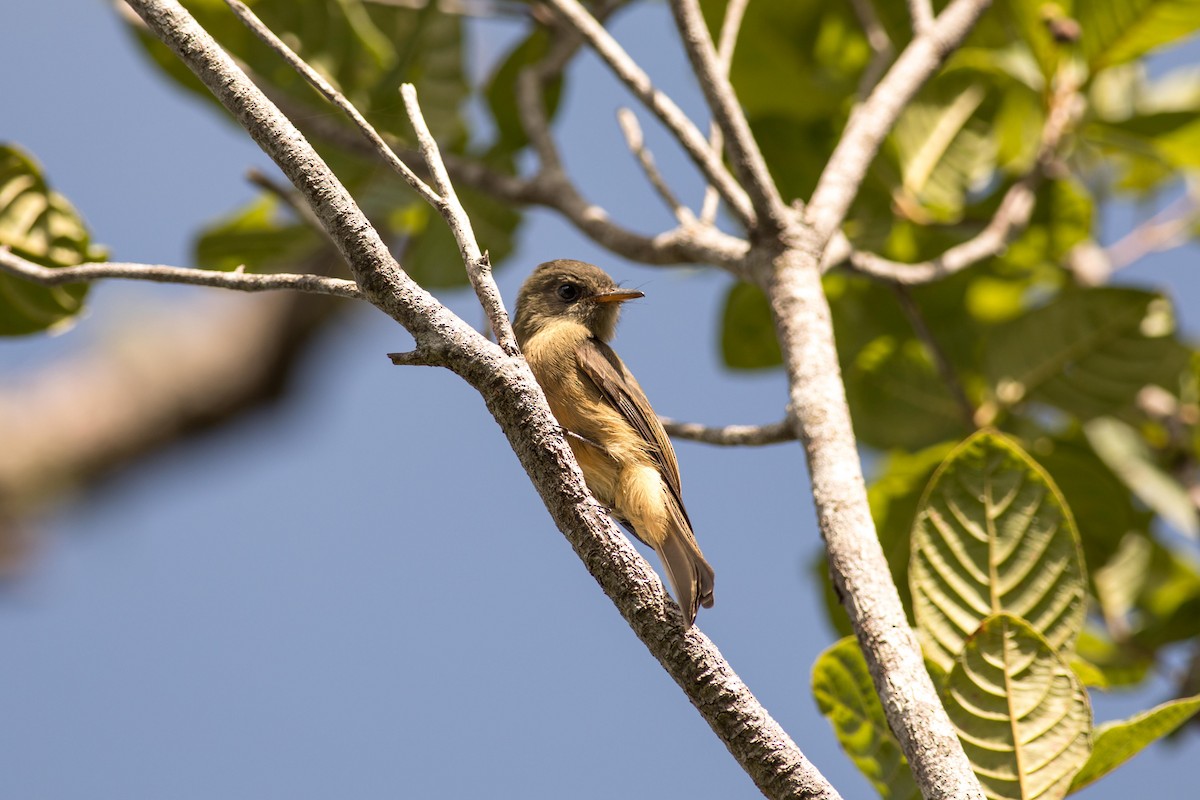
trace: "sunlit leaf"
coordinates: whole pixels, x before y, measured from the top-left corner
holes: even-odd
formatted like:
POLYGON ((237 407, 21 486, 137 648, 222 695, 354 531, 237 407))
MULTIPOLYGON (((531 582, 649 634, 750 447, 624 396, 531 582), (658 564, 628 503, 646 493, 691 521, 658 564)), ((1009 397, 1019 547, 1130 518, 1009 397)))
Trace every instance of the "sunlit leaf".
MULTIPOLYGON (((103 260, 106 256, 103 250, 92 245, 84 221, 67 199, 50 188, 39 166, 30 155, 14 145, 0 143, 0 244, 27 260, 49 267, 71 266, 89 261, 103 260)), ((81 310, 87 287, 84 283, 47 288, 0 273, 0 335, 22 335, 44 330, 64 323, 81 310)))
POLYGON ((1021 617, 1050 642, 1056 652, 1068 657, 1081 630, 1086 609, 1086 588, 1078 537, 1070 512, 1050 477, 1014 442, 993 431, 981 431, 952 452, 936 473, 921 503, 914 526, 910 578, 914 613, 928 659, 947 669, 986 616, 1007 612, 1021 617))
POLYGON ((1169 387, 1175 385, 1189 353, 1174 337, 1175 325, 1170 303, 1160 295, 1127 288, 1104 287, 1066 292, 1048 304, 993 330, 987 352, 987 368, 996 401, 1004 408, 1029 400, 1049 404, 1083 419, 1119 412, 1129 407, 1140 390, 1149 383, 1169 387))
POLYGON ((1150 744, 1173 732, 1190 719, 1200 710, 1200 695, 1168 702, 1123 721, 1106 722, 1096 727, 1093 736, 1093 750, 1082 770, 1075 775, 1070 788, 1072 792, 1087 786, 1128 761, 1150 744))
POLYGON ((814 664, 812 676, 813 694, 821 713, 829 720, 842 747, 883 798, 894 798, 898 800, 918 800, 921 796, 913 780, 907 763, 888 725, 865 661, 855 639, 848 636, 824 651, 814 664))
POLYGON ((1076 4, 1075 12, 1082 31, 1080 42, 1085 59, 1093 72, 1134 59, 1154 49, 1178 40, 1200 28, 1200 0, 1104 0, 1104 2, 1081 2, 1076 4))
POLYGON ((1073 778, 1087 760, 1090 752, 1091 711, 1086 691, 1056 649, 1022 619, 1006 613, 987 617, 956 660, 946 683, 945 706, 987 797, 999 800, 1052 800, 1066 796, 1073 778))
POLYGON ((264 194, 243 208, 203 229, 200 233, 194 246, 197 267, 226 271, 242 267, 254 272, 268 271, 272 267, 291 264, 293 270, 297 269, 296 263, 321 243, 320 237, 310 227, 281 219, 278 201, 273 196, 264 194))

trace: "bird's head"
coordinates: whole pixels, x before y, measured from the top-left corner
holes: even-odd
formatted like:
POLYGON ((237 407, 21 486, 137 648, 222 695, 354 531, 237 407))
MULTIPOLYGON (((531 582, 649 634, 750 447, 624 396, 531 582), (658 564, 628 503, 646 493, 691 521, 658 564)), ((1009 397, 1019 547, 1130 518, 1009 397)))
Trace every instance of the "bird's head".
POLYGON ((518 341, 522 345, 537 332, 550 323, 564 319, 576 321, 585 326, 600 341, 609 341, 615 335, 621 302, 645 296, 641 291, 620 288, 607 273, 595 266, 584 262, 561 259, 544 263, 538 266, 524 283, 518 296, 514 326, 518 341))

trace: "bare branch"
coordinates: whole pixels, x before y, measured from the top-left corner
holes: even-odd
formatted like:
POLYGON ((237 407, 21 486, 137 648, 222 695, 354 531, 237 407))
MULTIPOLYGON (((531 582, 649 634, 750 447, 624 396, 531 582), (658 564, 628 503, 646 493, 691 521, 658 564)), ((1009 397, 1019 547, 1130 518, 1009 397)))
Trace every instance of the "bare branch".
POLYGON ((204 286, 248 292, 287 290, 357 299, 364 299, 355 282, 315 274, 249 273, 239 270, 228 272, 169 266, 111 262, 87 263, 69 267, 48 268, 29 261, 15 254, 7 247, 0 247, 0 269, 10 274, 44 286, 57 286, 72 283, 83 283, 106 279, 122 279, 204 286))
POLYGON ((484 310, 501 349, 508 355, 517 355, 519 350, 500 292, 492 276, 490 260, 486 253, 481 253, 470 220, 457 195, 441 158, 439 150, 421 112, 415 87, 408 83, 401 85, 401 94, 426 165, 441 196, 435 206, 442 215, 456 240, 470 281, 484 310))
POLYGON ((932 25, 934 20, 934 16, 930 0, 907 0, 914 34, 920 35, 932 25))
POLYGON ((721 128, 728 153, 736 175, 747 192, 758 219, 758 226, 765 234, 779 233, 788 225, 792 213, 780 195, 727 76, 727 68, 722 65, 699 8, 698 0, 671 0, 670 5, 690 62, 698 78, 714 119, 721 128))
POLYGON ((719 155, 711 149, 701 133, 673 100, 655 88, 647 75, 641 68, 591 14, 576 0, 545 0, 545 2, 578 30, 623 83, 666 125, 709 181, 718 191, 747 229, 753 229, 756 224, 755 211, 746 193, 725 168, 719 155))
POLYGON ((851 0, 852 7, 862 26, 873 55, 859 80, 857 95, 860 99, 866 97, 875 86, 895 55, 893 44, 886 30, 879 19, 871 0, 851 0))
POLYGON ((791 421, 786 419, 782 421, 765 425, 732 425, 721 427, 712 427, 694 423, 679 422, 666 418, 660 418, 665 430, 671 437, 720 446, 759 446, 794 441, 796 437, 791 421))
POLYGON ((672 211, 679 223, 684 226, 695 224, 697 220, 690 210, 678 199, 662 177, 649 150, 645 145, 643 133, 635 114, 628 108, 622 107, 617 110, 618 123, 630 150, 637 159, 651 185, 672 211))
POLYGON ((1105 248, 1104 253, 1107 258, 1109 272, 1117 271, 1131 265, 1147 255, 1180 246, 1188 241, 1190 233, 1200 217, 1200 190, 1192 186, 1188 191, 1163 209, 1135 227, 1120 239, 1105 248))
POLYGON ((328 235, 320 221, 295 190, 289 186, 282 185, 256 168, 251 168, 247 173, 246 177, 249 182, 277 197, 295 214, 298 219, 328 240, 328 235))
MULTIPOLYGON (((718 42, 717 55, 724 74, 728 75, 741 26, 749 0, 730 0, 726 7, 718 42)), ((710 183, 706 188, 700 216, 701 223, 711 225, 715 222, 720 196, 710 183)), ((720 126, 714 121, 710 123, 709 146, 715 152, 723 152, 724 141, 720 126)))
POLYGON ((865 102, 853 111, 838 144, 824 169, 808 205, 806 217, 815 234, 810 245, 822 251, 842 222, 861 185, 862 181, 884 138, 917 91, 967 35, 991 0, 953 0, 931 25, 912 40, 865 102))
POLYGON ((427 202, 437 207, 440 200, 432 189, 419 178, 396 154, 388 144, 343 94, 284 43, 240 0, 226 0, 227 4, 238 18, 260 39, 284 59, 289 65, 332 103, 345 113, 373 146, 378 154, 427 202))

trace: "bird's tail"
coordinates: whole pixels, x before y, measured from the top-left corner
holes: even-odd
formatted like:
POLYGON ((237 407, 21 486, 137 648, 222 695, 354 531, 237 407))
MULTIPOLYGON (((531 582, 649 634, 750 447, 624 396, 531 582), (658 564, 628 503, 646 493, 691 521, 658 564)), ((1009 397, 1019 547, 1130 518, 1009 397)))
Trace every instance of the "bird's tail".
POLYGON ((672 590, 684 614, 689 627, 694 623, 699 606, 712 607, 714 600, 713 594, 714 572, 703 556, 689 527, 676 526, 656 549, 665 568, 672 590))

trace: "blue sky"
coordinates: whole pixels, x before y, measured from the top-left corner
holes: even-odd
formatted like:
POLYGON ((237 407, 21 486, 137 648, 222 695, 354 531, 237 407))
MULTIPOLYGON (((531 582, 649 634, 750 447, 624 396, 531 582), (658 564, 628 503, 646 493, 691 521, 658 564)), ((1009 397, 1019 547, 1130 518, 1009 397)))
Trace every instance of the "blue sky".
MULTIPOLYGON (((558 533, 477 395, 449 372, 391 366, 383 354, 406 347, 408 336, 384 315, 367 307, 319 341, 300 368, 288 402, 133 467, 42 521, 45 542, 30 572, 0 596, 0 637, 6 644, 0 691, 0 785, 3 796, 31 800, 82 798, 384 798, 423 794, 596 798, 627 796, 754 797, 757 791, 603 596, 558 533)), ((0 13, 0 137, 26 146, 120 260, 186 264, 194 228, 252 195, 243 177, 248 166, 273 169, 251 141, 195 100, 173 90, 133 49, 106 3, 18 0, 0 13)), ((678 447, 686 501, 704 551, 717 572, 716 608, 702 611, 698 623, 815 764, 848 797, 871 795, 810 699, 809 672, 816 655, 833 641, 808 567, 820 550, 799 446, 721 450, 682 442, 678 447)), ((728 278, 712 271, 638 268, 599 251, 546 213, 534 212, 500 284, 510 302, 529 267, 555 256, 595 261, 648 297, 628 306, 616 344, 662 414, 715 424, 775 421, 783 415, 786 385, 781 375, 733 376, 719 366, 714 325, 728 278)), ((625 96, 589 55, 576 70, 561 124, 568 167, 578 171, 589 197, 644 231, 670 224, 622 145, 612 113, 625 96)), ((64 354, 102 345, 108 331, 147 312, 191 313, 210 290, 108 283, 94 290, 88 316, 63 337, 0 341, 0 382, 64 354)), ((1081 797, 1170 796, 1200 752, 1200 736, 1152 750, 1081 797)), ((658 5, 622 17, 614 30, 668 91, 694 112, 699 96, 685 81, 658 5)), ((1172 288, 1182 309, 1195 308, 1197 284, 1179 254, 1152 260, 1125 279, 1172 288)), ((1099 699, 1097 720, 1126 716, 1166 696, 1160 682, 1139 695, 1099 699)), ((656 158, 692 199, 701 185, 650 125, 656 158)), ((489 25, 471 40, 482 64, 494 55, 510 31, 489 25)), ((470 321, 481 317, 468 292, 442 298, 470 321)))

